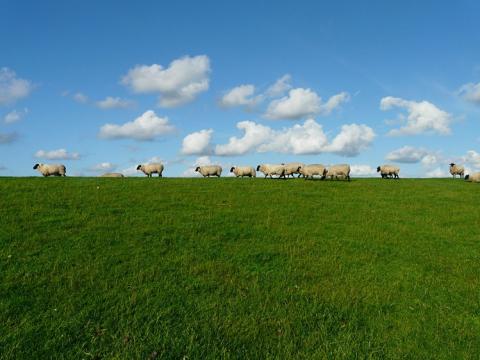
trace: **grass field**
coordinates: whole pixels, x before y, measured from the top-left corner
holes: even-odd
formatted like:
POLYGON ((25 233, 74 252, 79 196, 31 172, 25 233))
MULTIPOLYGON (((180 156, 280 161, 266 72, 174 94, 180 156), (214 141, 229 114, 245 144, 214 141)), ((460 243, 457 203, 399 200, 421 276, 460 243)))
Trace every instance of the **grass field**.
POLYGON ((233 358, 243 359, 298 358, 479 359, 480 344, 480 185, 447 179, 355 179, 351 182, 247 179, 198 179, 0 178, 0 355, 1 359, 84 358, 118 358, 127 359, 170 358, 174 359, 233 358))

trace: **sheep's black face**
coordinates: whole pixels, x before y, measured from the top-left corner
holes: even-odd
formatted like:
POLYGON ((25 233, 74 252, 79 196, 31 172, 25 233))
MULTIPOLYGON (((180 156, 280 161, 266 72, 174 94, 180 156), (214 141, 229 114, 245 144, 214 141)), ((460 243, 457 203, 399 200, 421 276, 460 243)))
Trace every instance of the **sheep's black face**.
POLYGON ((256 169, 256 171, 260 171, 260 165, 258 165, 256 169))
POLYGON ((200 167, 197 167, 195 170, 195 172, 198 172, 200 169, 200 167))
POLYGON ((231 167, 230 172, 232 173, 234 171, 235 167, 231 167))
POLYGON ((468 180, 469 179, 469 175, 465 175, 465 178, 463 179, 468 180))
POLYGON ((138 165, 136 169, 136 170, 140 170, 141 169, 141 165, 138 165))
POLYGON ((300 166, 299 166, 296 171, 299 172, 300 172, 300 171, 302 167, 300 166))
POLYGON ((452 163, 448 165, 452 166, 451 167, 455 165, 456 164, 452 163))
POLYGON ((33 168, 34 170, 38 168, 39 166, 38 162, 37 164, 35 164, 33 168))
POLYGON ((377 172, 380 172, 381 170, 379 165, 377 168, 377 172))

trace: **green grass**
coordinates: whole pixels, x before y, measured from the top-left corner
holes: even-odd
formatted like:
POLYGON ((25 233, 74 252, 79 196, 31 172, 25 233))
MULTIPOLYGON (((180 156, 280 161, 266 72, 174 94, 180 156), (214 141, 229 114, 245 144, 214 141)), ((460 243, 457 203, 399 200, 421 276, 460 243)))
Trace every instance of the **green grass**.
POLYGON ((179 359, 228 358, 246 359, 283 358, 351 358, 426 359, 478 358, 480 349, 480 186, 459 180, 427 179, 329 181, 225 179, 193 179, 1 178, 0 183, 0 355, 1 359, 82 358, 144 359, 150 357, 179 359))

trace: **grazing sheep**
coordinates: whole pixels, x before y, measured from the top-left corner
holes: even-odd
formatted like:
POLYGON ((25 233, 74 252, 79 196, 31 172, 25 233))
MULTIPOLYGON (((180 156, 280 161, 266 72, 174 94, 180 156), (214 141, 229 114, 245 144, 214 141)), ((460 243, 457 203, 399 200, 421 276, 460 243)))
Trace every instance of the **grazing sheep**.
POLYGON ((162 177, 162 173, 164 169, 164 165, 160 163, 153 163, 149 164, 144 164, 138 165, 136 169, 137 171, 141 171, 149 177, 152 177, 152 174, 157 173, 159 177, 162 177))
POLYGON ((275 165, 269 164, 260 164, 262 165, 258 165, 256 170, 261 172, 264 173, 265 177, 270 176, 271 179, 274 175, 279 175, 279 178, 282 178, 286 179, 285 174, 285 167, 284 165, 280 165, 274 164, 275 165))
POLYGON ((313 179, 315 175, 319 175, 323 179, 324 179, 326 174, 327 174, 327 170, 324 165, 320 164, 312 164, 308 165, 303 165, 298 168, 298 172, 305 177, 305 180, 309 178, 309 177, 313 179))
POLYGON ((304 166, 304 163, 294 162, 292 163, 288 163, 286 164, 282 163, 281 166, 282 164, 285 168, 285 176, 287 177, 291 176, 294 177, 294 174, 299 174, 298 176, 299 178, 302 174, 299 173, 299 167, 304 166))
POLYGON ((106 174, 102 174, 100 177, 117 178, 122 178, 125 176, 121 173, 104 173, 106 174))
POLYGON ((232 174, 233 172, 236 177, 241 177, 243 178, 245 176, 252 177, 256 177, 256 172, 254 168, 250 166, 243 166, 237 167, 239 166, 235 166, 230 169, 230 171, 232 174))
POLYGON ((33 168, 34 170, 38 170, 44 177, 51 176, 66 176, 66 168, 64 165, 60 164, 37 164, 39 163, 35 164, 33 168))
POLYGON ((198 166, 195 170, 195 172, 198 172, 205 177, 215 176, 220 177, 222 172, 222 167, 217 165, 208 165, 206 166, 198 166))
POLYGON ((399 174, 400 168, 396 166, 390 165, 382 165, 377 167, 377 172, 380 172, 382 178, 390 178, 388 177, 399 179, 399 174))
POLYGON ((480 182, 480 174, 479 172, 468 175, 468 173, 465 177, 465 181, 474 182, 480 182))
POLYGON ((460 175, 460 179, 464 177, 464 167, 453 163, 450 164, 450 168, 449 170, 454 179, 456 178, 456 175, 460 175))
POLYGON ((350 181, 350 166, 347 164, 337 164, 339 165, 334 165, 328 168, 327 172, 325 176, 331 178, 332 180, 334 176, 336 179, 340 178, 344 178, 350 181))

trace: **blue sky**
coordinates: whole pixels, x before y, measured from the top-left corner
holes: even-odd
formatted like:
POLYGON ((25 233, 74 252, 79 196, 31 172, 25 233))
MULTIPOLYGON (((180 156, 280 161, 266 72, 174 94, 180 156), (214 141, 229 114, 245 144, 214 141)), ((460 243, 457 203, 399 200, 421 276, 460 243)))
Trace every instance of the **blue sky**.
POLYGON ((195 164, 216 163, 224 166, 295 161, 329 164, 350 163, 356 176, 371 176, 378 164, 397 163, 403 176, 446 176, 449 162, 463 163, 469 172, 480 170, 480 29, 478 25, 479 3, 475 1, 441 2, 437 1, 342 1, 330 2, 228 1, 125 2, 3 1, 0 17, 0 176, 39 176, 31 167, 37 162, 66 164, 68 175, 96 176, 105 171, 120 171, 133 176, 136 164, 160 160, 166 164, 165 176, 190 176, 195 164))

